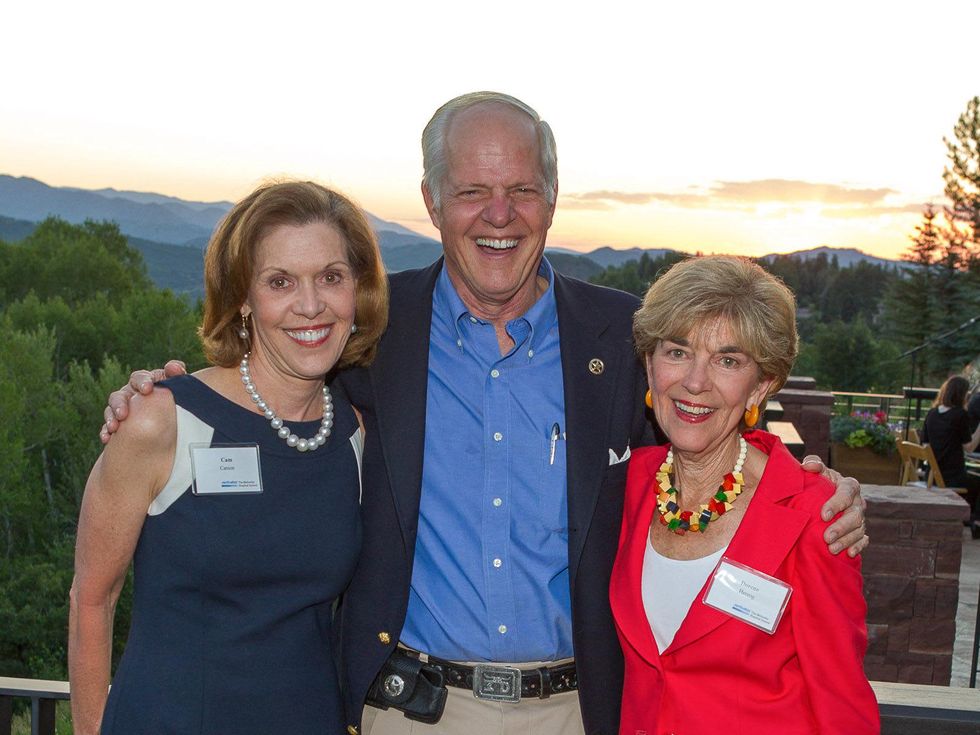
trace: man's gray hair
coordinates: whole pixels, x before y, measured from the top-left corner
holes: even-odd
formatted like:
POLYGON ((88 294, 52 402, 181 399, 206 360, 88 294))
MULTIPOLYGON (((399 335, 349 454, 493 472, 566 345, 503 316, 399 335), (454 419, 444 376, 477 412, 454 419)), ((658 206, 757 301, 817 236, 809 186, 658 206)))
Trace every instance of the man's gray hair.
POLYGON ((538 136, 539 164, 543 176, 544 194, 549 204, 554 204, 557 181, 557 155, 555 139, 548 123, 542 119, 534 109, 517 98, 501 93, 489 91, 480 91, 462 95, 447 102, 438 109, 424 129, 422 136, 423 168, 423 183, 429 191, 436 209, 441 207, 441 187, 447 172, 446 134, 450 123, 455 114, 482 103, 500 103, 521 111, 533 121, 538 136))

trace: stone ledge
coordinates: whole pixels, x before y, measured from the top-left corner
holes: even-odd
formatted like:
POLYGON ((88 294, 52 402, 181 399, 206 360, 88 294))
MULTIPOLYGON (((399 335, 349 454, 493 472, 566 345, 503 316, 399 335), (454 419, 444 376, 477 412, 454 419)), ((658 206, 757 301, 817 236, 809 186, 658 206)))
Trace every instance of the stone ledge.
POLYGON ((787 380, 784 388, 804 390, 816 390, 816 382, 815 378, 807 376, 795 376, 791 375, 787 380))
POLYGON ((818 405, 832 407, 834 403, 834 397, 831 392, 814 390, 803 390, 784 387, 773 396, 783 405, 785 411, 791 405, 801 404, 812 405, 818 405))
POLYGON ((882 735, 920 735, 924 733, 940 732, 944 735, 976 734, 980 729, 980 691, 966 688, 876 681, 870 681, 878 703, 882 721, 882 735))
POLYGON ((872 518, 890 518, 897 517, 907 520, 912 516, 915 522, 930 521, 961 521, 969 519, 969 508, 966 502, 952 490, 936 487, 929 489, 911 486, 883 485, 866 484, 861 486, 862 497, 867 501, 867 517, 872 518), (913 513, 911 506, 918 506, 913 513))

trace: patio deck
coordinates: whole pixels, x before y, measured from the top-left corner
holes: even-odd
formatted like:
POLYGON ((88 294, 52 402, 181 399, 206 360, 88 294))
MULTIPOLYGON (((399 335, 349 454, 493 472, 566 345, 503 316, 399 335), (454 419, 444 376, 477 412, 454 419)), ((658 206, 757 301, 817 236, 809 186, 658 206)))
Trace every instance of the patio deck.
POLYGON ((963 548, 959 581, 959 597, 956 620, 956 634, 952 664, 950 685, 954 687, 969 687, 974 629, 977 616, 978 588, 980 590, 980 540, 973 540, 968 529, 963 528, 963 548))

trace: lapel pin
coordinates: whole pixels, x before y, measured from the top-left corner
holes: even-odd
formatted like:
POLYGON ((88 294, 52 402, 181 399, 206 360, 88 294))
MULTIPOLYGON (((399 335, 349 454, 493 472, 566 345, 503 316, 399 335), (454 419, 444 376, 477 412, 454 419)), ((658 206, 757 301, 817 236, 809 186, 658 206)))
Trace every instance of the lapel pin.
POLYGON ((595 375, 601 375, 604 371, 604 364, 602 360, 597 358, 592 358, 589 362, 588 366, 591 373, 595 375))

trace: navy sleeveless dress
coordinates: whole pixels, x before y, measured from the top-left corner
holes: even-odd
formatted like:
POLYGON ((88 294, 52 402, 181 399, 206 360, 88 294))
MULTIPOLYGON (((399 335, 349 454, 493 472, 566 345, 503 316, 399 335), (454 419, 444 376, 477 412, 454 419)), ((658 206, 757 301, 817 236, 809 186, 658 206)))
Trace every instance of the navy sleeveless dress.
MULTIPOLYGON (((192 376, 183 376, 161 384, 171 390, 178 408, 178 446, 172 478, 150 508, 134 556, 134 591, 131 629, 125 652, 112 683, 103 720, 102 735, 334 735, 345 730, 332 638, 332 604, 352 576, 360 547, 359 478, 360 439, 355 415, 339 386, 333 389, 334 429, 324 446, 305 454, 287 446, 264 418, 229 401, 192 376), (258 443, 263 493, 213 496, 192 494, 189 443, 258 443)), ((312 436, 320 426, 318 422, 286 422, 301 437, 312 436)))

